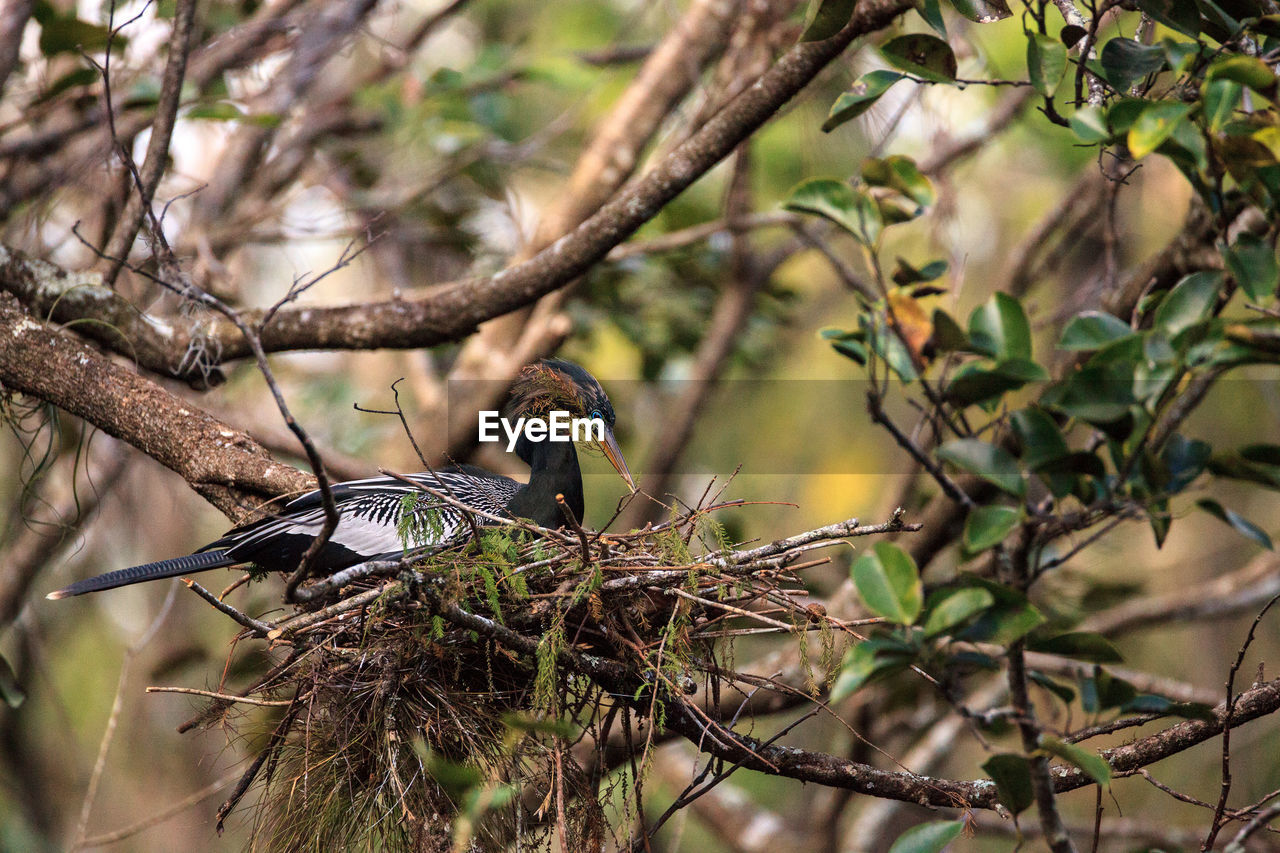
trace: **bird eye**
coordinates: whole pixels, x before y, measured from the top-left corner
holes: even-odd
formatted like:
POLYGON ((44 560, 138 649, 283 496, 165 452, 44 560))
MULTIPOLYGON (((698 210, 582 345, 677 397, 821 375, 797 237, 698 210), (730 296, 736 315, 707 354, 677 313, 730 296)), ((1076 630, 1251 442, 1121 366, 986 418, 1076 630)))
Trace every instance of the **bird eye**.
POLYGON ((598 419, 603 420, 603 416, 600 410, 596 409, 590 413, 590 419, 598 419))

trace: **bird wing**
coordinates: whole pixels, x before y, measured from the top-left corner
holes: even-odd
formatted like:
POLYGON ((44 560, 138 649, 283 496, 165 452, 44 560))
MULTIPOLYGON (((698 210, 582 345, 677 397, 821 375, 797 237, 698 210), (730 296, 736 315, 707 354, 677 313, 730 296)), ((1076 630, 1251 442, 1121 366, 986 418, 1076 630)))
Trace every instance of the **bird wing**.
MULTIPOLYGON (((336 484, 330 489, 340 519, 321 556, 319 569, 330 570, 368 560, 397 558, 407 551, 446 547, 463 540, 471 529, 460 510, 427 491, 397 478, 382 476, 336 484)), ((274 514, 231 531, 202 550, 221 549, 230 557, 272 569, 294 566, 326 523, 322 494, 317 489, 294 499, 274 514)), ((409 475, 405 478, 490 515, 507 516, 506 504, 521 486, 517 481, 469 466, 409 475)))

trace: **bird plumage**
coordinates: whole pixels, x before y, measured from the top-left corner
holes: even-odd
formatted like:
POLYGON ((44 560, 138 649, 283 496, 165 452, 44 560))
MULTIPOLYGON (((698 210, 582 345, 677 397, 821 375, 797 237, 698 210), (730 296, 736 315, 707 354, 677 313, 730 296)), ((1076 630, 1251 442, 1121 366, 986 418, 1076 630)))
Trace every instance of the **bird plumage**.
MULTIPOLYGON (((439 494, 487 515, 505 518, 525 517, 544 527, 558 527, 565 521, 556 497, 560 495, 578 520, 583 516, 582 481, 574 444, 565 442, 532 442, 522 435, 514 452, 531 467, 528 484, 470 465, 460 465, 398 478, 383 476, 335 484, 330 490, 340 521, 318 556, 313 569, 323 575, 359 563, 450 547, 465 541, 472 528, 460 509, 439 494)), ((47 596, 58 599, 140 582, 249 563, 271 571, 293 571, 325 524, 325 511, 320 490, 297 497, 272 514, 236 528, 192 554, 86 578, 47 596)), ((511 411, 524 416, 544 416, 556 409, 603 419, 606 427, 601 449, 628 483, 632 482, 612 434, 614 411, 599 383, 581 367, 566 361, 547 360, 525 368, 513 387, 511 411)))

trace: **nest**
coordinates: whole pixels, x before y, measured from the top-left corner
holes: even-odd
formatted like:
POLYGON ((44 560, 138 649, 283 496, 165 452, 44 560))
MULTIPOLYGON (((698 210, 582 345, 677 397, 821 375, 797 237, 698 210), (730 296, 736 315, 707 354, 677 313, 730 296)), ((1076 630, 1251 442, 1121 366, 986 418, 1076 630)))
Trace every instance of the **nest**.
MULTIPOLYGON (((261 793, 246 809, 255 849, 456 851, 502 849, 518 839, 530 848, 558 841, 562 849, 602 849, 613 826, 630 827, 635 823, 649 742, 629 743, 624 758, 609 758, 599 746, 647 721, 660 730, 674 710, 688 711, 739 678, 732 668, 733 637, 749 633, 793 633, 807 651, 815 631, 822 652, 810 680, 814 695, 835 670, 834 634, 848 628, 805 600, 796 572, 829 561, 809 553, 851 536, 904 528, 896 515, 889 524, 862 528, 854 520, 753 548, 736 547, 713 515, 733 503, 702 505, 657 526, 624 535, 535 528, 529 525, 474 526, 470 542, 452 549, 392 562, 363 564, 300 588, 291 614, 275 623, 256 621, 188 581, 197 592, 269 645, 276 665, 241 694, 221 694, 185 728, 223 723, 260 743, 256 757, 219 813, 218 828, 255 784, 261 793), (271 706, 265 731, 259 715, 232 711, 271 706)), ((761 679, 740 678, 758 690, 761 679)))

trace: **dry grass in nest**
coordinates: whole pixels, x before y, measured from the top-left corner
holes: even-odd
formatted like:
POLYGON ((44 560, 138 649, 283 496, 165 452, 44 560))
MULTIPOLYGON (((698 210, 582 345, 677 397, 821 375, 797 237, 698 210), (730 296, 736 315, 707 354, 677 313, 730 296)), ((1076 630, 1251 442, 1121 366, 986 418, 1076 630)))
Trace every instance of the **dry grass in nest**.
POLYGON ((628 534, 538 530, 523 524, 475 528, 471 541, 459 548, 395 562, 363 564, 303 588, 304 602, 275 624, 256 621, 192 584, 198 592, 245 626, 245 635, 267 640, 279 663, 238 696, 220 694, 187 728, 220 722, 243 727, 228 714, 238 703, 273 706, 274 726, 219 816, 219 826, 254 783, 262 792, 250 812, 255 850, 442 850, 503 849, 518 838, 530 848, 557 840, 563 849, 601 849, 610 832, 601 802, 623 803, 613 825, 629 828, 635 817, 649 743, 638 743, 618 769, 591 746, 645 718, 661 729, 674 704, 693 710, 708 689, 736 681, 730 659, 734 635, 764 631, 796 634, 804 646, 816 630, 823 653, 811 685, 814 694, 834 670, 834 634, 849 627, 804 604, 795 573, 828 560, 809 553, 852 536, 906 528, 896 516, 889 524, 860 528, 854 520, 749 549, 734 548, 712 514, 735 503, 697 507, 659 526, 628 534))

